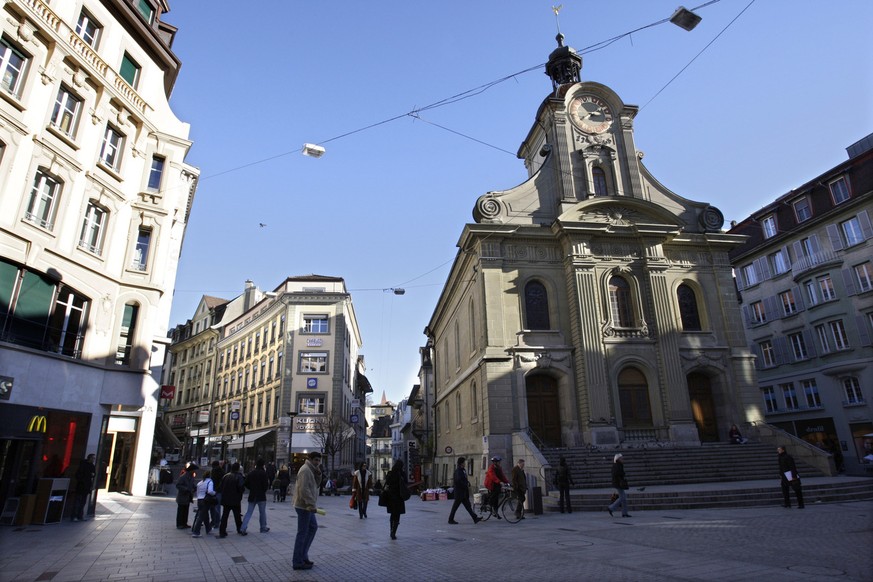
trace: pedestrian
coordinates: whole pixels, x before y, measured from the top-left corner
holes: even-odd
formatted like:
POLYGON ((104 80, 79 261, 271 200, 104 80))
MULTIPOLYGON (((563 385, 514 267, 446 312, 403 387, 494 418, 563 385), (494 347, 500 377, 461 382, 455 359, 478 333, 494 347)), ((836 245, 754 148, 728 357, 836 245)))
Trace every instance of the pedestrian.
POLYGON ((266 494, 270 487, 270 481, 268 481, 265 469, 265 462, 262 458, 258 458, 254 469, 245 476, 245 486, 249 489, 248 506, 240 531, 241 535, 247 535, 247 528, 256 506, 259 512, 259 517, 260 533, 266 533, 271 530, 267 525, 266 504, 267 498, 266 494))
POLYGON ((559 464, 554 477, 555 484, 559 491, 559 504, 561 513, 565 513, 565 505, 567 513, 572 513, 572 509, 570 495, 570 485, 575 486, 570 468, 567 463, 565 457, 561 456, 559 459, 559 464))
POLYGON ((732 444, 746 444, 748 441, 748 439, 742 436, 736 424, 733 424, 729 431, 729 439, 732 444))
POLYGON ((404 469, 404 464, 402 460, 398 459, 386 475, 384 488, 380 498, 379 504, 385 507, 390 516, 390 536, 392 540, 397 540, 396 534, 399 524, 401 515, 405 513, 405 501, 409 499, 411 495, 408 486, 407 480, 404 469))
POLYGON ((622 517, 633 517, 627 513, 628 509, 626 490, 629 488, 623 463, 623 455, 619 453, 614 456, 614 461, 612 467, 612 484, 616 491, 618 498, 606 508, 611 517, 614 511, 621 507, 622 517))
POLYGON ((359 464, 359 469, 353 473, 352 495, 356 502, 359 514, 359 519, 367 518, 367 508, 369 499, 370 491, 373 485, 372 473, 368 471, 368 466, 365 461, 359 464))
POLYGON ((308 454, 307 459, 298 471, 293 502, 298 521, 298 527, 293 550, 292 565, 293 570, 304 570, 311 569, 315 563, 309 560, 308 552, 317 532, 318 526, 316 517, 319 488, 322 476, 320 468, 321 454, 315 450, 308 454))
POLYGON ((218 502, 215 489, 214 482, 211 477, 211 471, 207 469, 203 472, 201 481, 197 484, 196 489, 197 514, 192 529, 192 537, 197 538, 201 538, 201 525, 205 526, 206 534, 210 534, 213 526, 212 515, 212 509, 218 502))
POLYGON ((491 457, 491 464, 487 470, 484 485, 489 491, 489 504, 491 509, 491 513, 498 519, 502 519, 498 513, 497 509, 499 504, 503 484, 509 484, 507 480, 501 466, 502 457, 498 456, 491 457))
POLYGON ((796 465, 792 456, 788 454, 782 445, 777 448, 782 493, 784 502, 783 507, 787 508, 791 507, 789 491, 789 485, 794 491, 798 508, 802 510, 805 506, 804 503, 800 477, 797 471, 796 465))
POLYGON ((511 484, 516 502, 515 515, 517 519, 524 519, 523 513, 524 509, 524 504, 526 500, 527 484, 527 478, 524 471, 525 463, 524 459, 519 459, 511 472, 511 484))
POLYGON ((219 527, 219 538, 227 537, 227 525, 229 513, 233 512, 237 534, 246 535, 242 531, 241 503, 245 491, 244 478, 240 472, 240 466, 238 462, 234 462, 231 466, 230 472, 224 475, 218 486, 218 490, 223 508, 222 514, 219 527))
POLYGON ((75 491, 74 507, 72 517, 72 521, 81 521, 85 519, 85 509, 94 484, 94 479, 96 472, 95 462, 96 456, 90 453, 85 459, 81 461, 75 475, 75 491))
POLYGON ((481 518, 475 514, 471 506, 470 499, 470 486, 468 476, 466 470, 466 457, 459 457, 453 477, 453 488, 454 500, 448 521, 449 524, 459 524, 454 519, 457 510, 462 504, 473 520, 474 524, 480 522, 481 518))
POLYGON ((275 463, 272 461, 270 461, 266 464, 265 469, 269 482, 272 483, 277 476, 277 471, 275 463))
POLYGON ((279 482, 279 491, 280 489, 279 500, 281 502, 285 502, 288 490, 290 483, 290 474, 287 465, 282 465, 276 477, 279 482))
POLYGON ((216 492, 217 499, 217 503, 212 506, 212 524, 214 526, 220 522, 222 507, 222 498, 220 488, 220 484, 225 474, 225 471, 218 460, 214 460, 212 464, 211 477, 213 481, 216 492))
POLYGON ((177 496, 176 494, 177 512, 176 525, 177 529, 190 529, 191 525, 187 524, 189 511, 189 507, 193 500, 193 496, 196 486, 196 471, 200 469, 196 464, 189 462, 182 470, 176 484, 177 496))

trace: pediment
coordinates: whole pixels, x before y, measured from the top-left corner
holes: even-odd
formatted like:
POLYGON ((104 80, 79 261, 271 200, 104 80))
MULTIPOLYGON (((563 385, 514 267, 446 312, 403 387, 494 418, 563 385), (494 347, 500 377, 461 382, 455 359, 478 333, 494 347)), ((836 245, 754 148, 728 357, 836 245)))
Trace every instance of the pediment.
POLYGON ((684 224, 678 216, 651 202, 627 197, 601 197, 578 202, 563 213, 558 220, 562 227, 614 233, 677 233, 682 230, 684 224))

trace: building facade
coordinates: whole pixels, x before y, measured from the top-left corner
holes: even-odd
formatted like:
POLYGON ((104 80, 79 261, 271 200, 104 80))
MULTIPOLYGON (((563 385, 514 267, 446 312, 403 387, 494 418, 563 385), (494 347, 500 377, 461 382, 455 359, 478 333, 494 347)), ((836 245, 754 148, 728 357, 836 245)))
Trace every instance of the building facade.
POLYGON ((731 252, 741 296, 746 338, 755 355, 761 404, 768 422, 833 454, 837 466, 858 474, 870 464, 863 458, 873 452, 873 326, 873 173, 873 134, 848 148, 849 159, 779 198, 733 227, 730 232, 747 236, 747 242, 731 252))
POLYGON ((169 7, 164 0, 118 0, 65 2, 37 0, 0 1, 0 374, 4 388, 0 401, 0 500, 34 491, 37 477, 70 477, 86 454, 97 453, 97 488, 146 494, 168 321, 180 252, 199 172, 184 162, 190 147, 189 126, 177 118, 167 102, 181 63, 171 49, 176 29, 162 20, 169 7))
POLYGON ((745 239, 722 231, 722 212, 705 202, 694 202, 669 191, 647 171, 635 146, 633 120, 639 108, 625 104, 611 88, 592 81, 580 82, 581 58, 558 37, 559 45, 545 66, 554 88, 540 106, 533 125, 517 153, 528 169, 529 179, 517 187, 480 196, 472 212, 475 222, 464 226, 455 263, 425 332, 432 342, 435 385, 435 469, 441 482, 460 455, 472 459, 469 472, 480 480, 490 455, 527 459, 529 474, 537 474, 541 447, 593 445, 611 447, 663 442, 690 446, 726 440, 730 425, 760 419, 762 407, 756 385, 753 357, 745 341, 728 253, 745 239))

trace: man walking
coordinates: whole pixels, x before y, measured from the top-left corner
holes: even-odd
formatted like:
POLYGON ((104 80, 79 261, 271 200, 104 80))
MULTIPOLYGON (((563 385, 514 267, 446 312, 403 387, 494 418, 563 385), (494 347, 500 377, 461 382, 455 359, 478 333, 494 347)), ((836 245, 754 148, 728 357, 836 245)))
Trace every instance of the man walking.
POLYGON ((245 477, 245 485, 249 490, 248 507, 241 528, 240 535, 247 535, 247 528, 256 506, 259 513, 260 533, 266 533, 271 530, 267 525, 266 505, 267 499, 267 492, 270 486, 265 469, 265 460, 259 457, 256 462, 256 467, 245 477))
POLYGON ((454 502, 448 520, 448 524, 459 524, 454 519, 456 512, 460 505, 463 505, 470 515, 475 524, 482 520, 475 514, 470 503, 470 499, 469 482, 466 470, 466 457, 460 457, 457 462, 456 469, 453 476, 454 494, 454 502))
POLYGON ((210 510, 211 512, 212 523, 215 524, 219 523, 222 510, 222 495, 220 489, 220 484, 225 474, 225 472, 218 460, 214 460, 212 464, 211 477, 216 491, 217 503, 212 506, 210 510))
POLYGON ((96 469, 94 463, 96 458, 94 454, 89 454, 86 459, 81 461, 75 475, 75 503, 72 517, 72 521, 81 521, 85 519, 84 512, 93 486, 96 469))
POLYGON ((524 459, 519 459, 516 465, 511 472, 511 485, 513 489, 513 494, 517 502, 515 512, 516 519, 524 519, 523 513, 524 509, 523 507, 526 499, 527 483, 526 475, 524 471, 525 463, 524 459))
POLYGON ((572 478, 571 470, 566 461, 565 457, 561 456, 559 460, 559 465, 555 473, 555 484, 559 491, 559 504, 561 513, 565 513, 565 505, 567 513, 572 513, 572 508, 570 500, 570 486, 575 484, 572 478))
POLYGON ((793 457, 788 454, 783 446, 779 446, 777 449, 780 474, 780 480, 784 503, 783 505, 786 509, 791 507, 789 490, 789 486, 793 489, 797 500, 797 505, 799 509, 805 508, 800 478, 793 457))
POLYGON ((244 478, 240 473, 240 466, 238 462, 231 464, 231 471, 224 475, 217 489, 221 498, 221 502, 223 509, 219 527, 219 538, 227 537, 227 523, 230 512, 233 512, 237 534, 243 535, 241 511, 241 502, 245 491, 244 478))
POLYGON ((293 551, 292 566, 293 570, 307 570, 312 568, 314 564, 309 560, 308 552, 316 534, 318 527, 316 516, 317 508, 316 504, 318 497, 322 474, 320 470, 321 454, 316 451, 308 453, 308 458, 298 472, 296 481, 295 492, 293 501, 298 520, 298 528, 293 551))

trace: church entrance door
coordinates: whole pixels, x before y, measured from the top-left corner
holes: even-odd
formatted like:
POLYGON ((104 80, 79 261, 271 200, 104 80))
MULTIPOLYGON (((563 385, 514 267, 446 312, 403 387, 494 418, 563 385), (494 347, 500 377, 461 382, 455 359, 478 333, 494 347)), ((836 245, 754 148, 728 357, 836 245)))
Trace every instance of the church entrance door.
POLYGON ((546 446, 557 447, 562 446, 559 400, 557 382, 553 378, 542 375, 527 376, 526 383, 526 392, 528 415, 528 423, 531 430, 546 446))
POLYGON ((719 436, 714 403, 710 380, 706 375, 697 372, 688 375, 687 379, 690 401, 695 422, 697 426, 699 437, 702 442, 719 442, 719 436))

